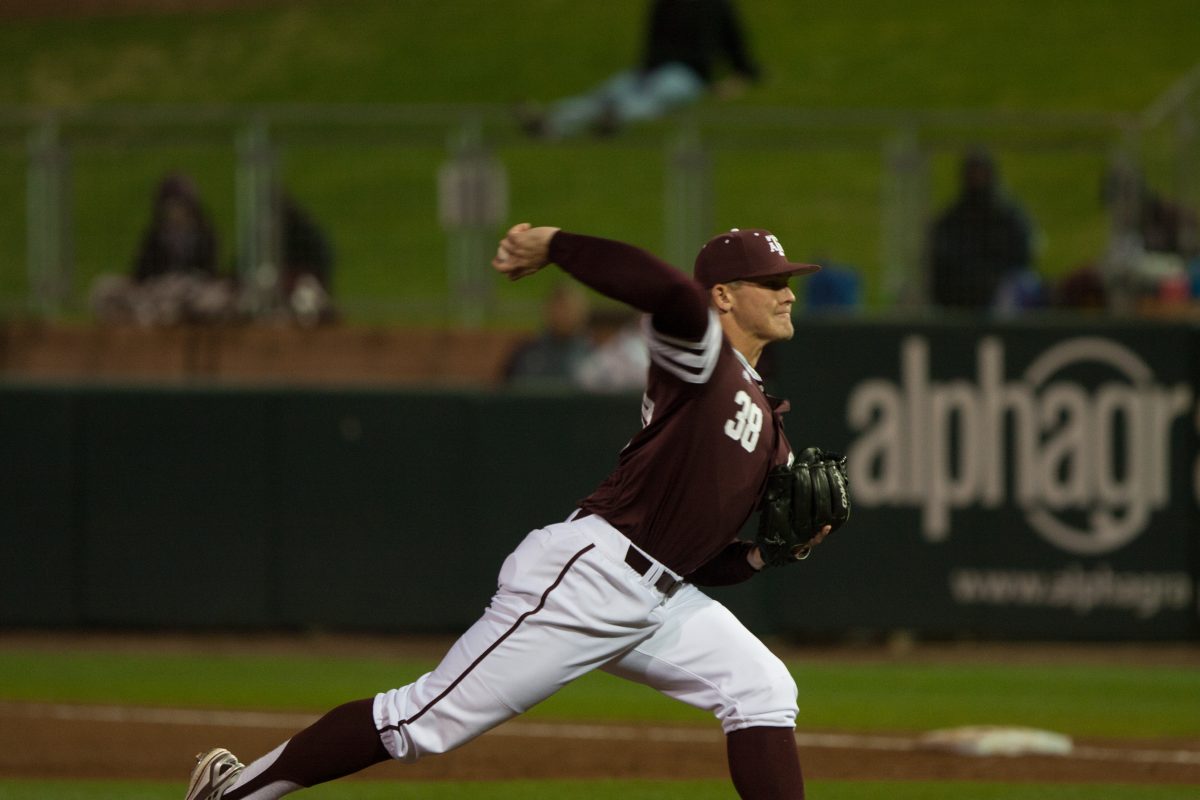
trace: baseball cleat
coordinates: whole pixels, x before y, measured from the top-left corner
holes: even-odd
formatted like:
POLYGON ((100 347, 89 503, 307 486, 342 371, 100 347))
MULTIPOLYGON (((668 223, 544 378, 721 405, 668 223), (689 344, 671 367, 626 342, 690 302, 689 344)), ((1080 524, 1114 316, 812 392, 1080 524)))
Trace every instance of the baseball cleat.
POLYGON ((198 754, 196 758, 197 762, 192 772, 185 800, 219 800, 225 790, 231 786, 244 769, 244 765, 229 751, 223 748, 215 748, 206 753, 198 754))

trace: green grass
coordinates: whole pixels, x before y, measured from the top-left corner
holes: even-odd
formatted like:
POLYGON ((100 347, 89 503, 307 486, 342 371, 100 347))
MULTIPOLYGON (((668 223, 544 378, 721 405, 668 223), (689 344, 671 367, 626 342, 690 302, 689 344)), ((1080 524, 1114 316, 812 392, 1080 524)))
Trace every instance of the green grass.
MULTIPOLYGON (((801 727, 872 731, 917 731, 945 726, 991 723, 1044 727, 1077 736, 1200 737, 1200 673, 1186 668, 1073 663, 1031 664, 958 663, 937 665, 898 660, 873 662, 806 659, 789 663, 801 692, 801 727)), ((59 651, 13 647, 0 649, 0 700, 319 711, 341 702, 410 680, 434 664, 429 660, 283 655, 157 654, 83 646, 59 651)), ((552 798, 651 800, 729 798, 734 795, 727 781, 516 781, 467 783, 352 780, 319 786, 305 794, 317 800, 373 800, 377 798, 552 798)), ((1053 784, 934 781, 809 781, 809 795, 824 800, 863 800, 884 797, 894 800, 1038 800, 1050 796, 1063 800, 1182 800, 1193 797, 1195 787, 1088 784, 1053 784)), ((531 718, 709 724, 705 715, 638 686, 595 673, 576 682, 528 714, 531 718)), ((144 800, 181 794, 181 782, 0 780, 0 800, 109 800, 144 800)))
MULTIPOLYGON (((487 104, 500 108, 526 97, 546 102, 585 88, 634 59, 641 36, 643 1, 516 0, 506 4, 476 0, 304 0, 231 10, 108 14, 89 19, 55 17, 6 19, 0 29, 0 105, 93 109, 107 105, 268 104, 487 104)), ((984 2, 855 0, 824 7, 778 0, 741 0, 747 32, 766 79, 733 105, 703 104, 736 120, 743 110, 948 109, 1138 113, 1196 64, 1200 40, 1190 0, 1089 0, 984 2)), ((454 126, 276 131, 285 181, 327 227, 337 247, 336 293, 353 307, 437 318, 449 310, 444 264, 449 239, 438 225, 434 185, 454 126)), ((874 308, 888 304, 881 261, 880 169, 883 131, 844 130, 778 130, 728 143, 713 154, 714 228, 753 224, 773 228, 793 251, 859 266, 874 308)), ((486 128, 510 174, 512 220, 527 219, 624 238, 661 252, 665 249, 664 158, 673 123, 609 141, 546 147, 519 141, 506 118, 486 128)), ((180 130, 149 129, 78 146, 74 156, 76 239, 75 302, 79 307, 97 273, 127 267, 156 177, 170 168, 195 174, 220 226, 225 264, 233 258, 233 130, 206 130, 195 143, 179 143, 180 130)), ((958 149, 968 139, 996 140, 1003 176, 1031 212, 1042 234, 1038 266, 1053 277, 1095 257, 1105 244, 1106 221, 1097 196, 1098 175, 1111 142, 1084 137, 1063 143, 1026 131, 1011 135, 988 131, 922 132, 932 168, 931 209, 947 201, 958 149)), ((0 184, 0 300, 26 292, 22 150, 26 130, 0 124, 0 184)), ((533 309, 547 281, 495 287, 501 305, 533 309)))
MULTIPOLYGON (((525 96, 546 100, 580 89, 633 59, 639 46, 644 2, 635 0, 580 5, 572 0, 519 0, 499 6, 479 0, 448 0, 434 5, 420 0, 300 0, 296 2, 213 12, 109 14, 86 20, 57 18, 6 20, 0 35, 0 102, 63 106, 104 103, 255 102, 505 102, 525 96)), ((810 108, 944 108, 983 107, 1139 110, 1196 62, 1198 32, 1186 23, 1195 7, 1187 0, 1148 0, 1135 6, 1115 0, 1010 0, 963 4, 942 0, 849 0, 825 9, 776 0, 740 0, 750 41, 765 70, 766 82, 746 102, 810 108)))
POLYGON ((794 670, 801 688, 801 718, 804 725, 869 729, 929 729, 971 724, 1027 725, 1083 736, 1189 736, 1200 732, 1200 707, 1187 698, 1200 697, 1200 675, 1193 669, 1157 667, 1138 668, 1089 665, 961 665, 876 665, 800 666, 794 670))
MULTIPOLYGON (((1188 668, 1114 666, 1090 664, 1017 665, 794 662, 790 666, 800 688, 800 727, 817 729, 917 731, 970 724, 1009 724, 1045 728, 1076 736, 1200 736, 1200 673, 1188 668)), ((431 661, 235 655, 161 655, 82 651, 49 653, 0 650, 0 698, 12 700, 322 711, 337 704, 411 681, 434 665, 431 661)), ((586 676, 530 712, 531 718, 708 723, 708 715, 641 687, 598 673, 586 676)))
MULTIPOLYGON (((307 790, 303 797, 321 800, 467 800, 478 797, 493 800, 530 800, 569 797, 581 800, 683 800, 727 800, 735 795, 726 781, 587 781, 448 782, 350 781, 323 785, 307 790)), ((871 781, 810 781, 806 787, 810 796, 824 800, 995 800, 1043 800, 1049 796, 1059 800, 1192 800, 1195 787, 1088 784, 1018 784, 917 781, 893 782, 871 781)), ((182 783, 134 781, 82 782, 0 780, 0 800, 134 800, 155 800, 183 793, 182 783)))

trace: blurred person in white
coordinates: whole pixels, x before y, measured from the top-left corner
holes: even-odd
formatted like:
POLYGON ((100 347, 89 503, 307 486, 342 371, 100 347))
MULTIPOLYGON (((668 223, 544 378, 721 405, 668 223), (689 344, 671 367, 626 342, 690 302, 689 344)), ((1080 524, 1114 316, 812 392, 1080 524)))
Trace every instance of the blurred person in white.
POLYGON ((554 286, 544 300, 542 308, 542 327, 538 333, 517 344, 508 359, 503 371, 504 383, 513 386, 567 387, 572 384, 576 369, 591 350, 591 343, 586 331, 591 306, 586 295, 576 284, 563 282, 554 286))
POLYGON ((575 367, 574 376, 576 384, 589 392, 602 393, 639 392, 645 389, 647 371, 650 364, 649 352, 642 329, 642 315, 623 309, 599 309, 592 316, 591 325, 593 348, 575 367))
POLYGON ((585 93, 559 100, 544 110, 526 102, 516 109, 520 126, 532 137, 551 140, 561 139, 587 132, 599 135, 611 135, 629 123, 655 119, 694 103, 710 93, 722 100, 740 96, 748 83, 760 80, 760 69, 751 56, 733 0, 655 0, 649 4, 644 48, 638 66, 620 71, 585 93))
POLYGON ((1115 162, 1105 173, 1101 187, 1101 199, 1110 216, 1109 240, 1104 251, 1093 265, 1085 265, 1097 272, 1104 288, 1110 310, 1121 313, 1137 310, 1152 311, 1165 305, 1190 301, 1192 296, 1192 270, 1200 277, 1200 216, 1193 210, 1164 196, 1149 186, 1140 168, 1134 163, 1122 159, 1115 162))

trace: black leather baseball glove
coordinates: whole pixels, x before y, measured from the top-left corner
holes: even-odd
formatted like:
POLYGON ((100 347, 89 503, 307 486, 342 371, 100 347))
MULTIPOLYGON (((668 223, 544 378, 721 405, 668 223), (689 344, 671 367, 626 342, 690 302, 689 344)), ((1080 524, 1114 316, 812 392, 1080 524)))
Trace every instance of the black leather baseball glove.
POLYGON ((827 524, 834 532, 847 521, 850 513, 850 502, 845 456, 811 447, 802 451, 795 459, 791 467, 780 465, 769 473, 759 509, 760 515, 756 541, 763 559, 768 566, 778 566, 806 559, 815 543, 814 539, 827 524))

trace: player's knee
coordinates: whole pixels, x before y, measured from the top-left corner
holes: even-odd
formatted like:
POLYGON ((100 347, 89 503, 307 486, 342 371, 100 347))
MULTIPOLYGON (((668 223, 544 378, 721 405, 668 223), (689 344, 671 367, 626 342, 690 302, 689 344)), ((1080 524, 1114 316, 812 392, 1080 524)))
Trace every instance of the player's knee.
POLYGON ((410 763, 427 756, 444 753, 454 748, 458 743, 447 738, 434 726, 422 726, 417 731, 408 723, 413 711, 408 698, 413 685, 377 694, 373 708, 377 732, 384 747, 393 759, 410 763))
POLYGON ((774 659, 759 664, 746 675, 743 687, 725 708, 718 715, 726 732, 752 726, 793 727, 798 713, 797 700, 798 689, 795 681, 781 660, 774 659))

